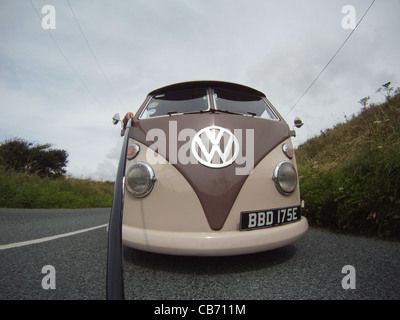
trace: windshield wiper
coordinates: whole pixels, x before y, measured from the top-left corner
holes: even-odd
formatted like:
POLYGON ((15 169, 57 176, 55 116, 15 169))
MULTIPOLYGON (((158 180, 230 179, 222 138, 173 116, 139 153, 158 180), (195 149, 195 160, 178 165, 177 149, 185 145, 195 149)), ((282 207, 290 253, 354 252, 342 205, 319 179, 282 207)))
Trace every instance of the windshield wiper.
MULTIPOLYGON (((237 112, 227 110, 213 109, 209 109, 207 110, 201 110, 186 112, 170 111, 166 113, 167 115, 171 116, 175 114, 196 114, 201 113, 199 114, 206 113, 212 113, 219 112, 228 114, 241 115, 245 115, 245 114, 237 112)), ((249 112, 250 115, 254 116, 256 114, 249 112)))
POLYGON ((208 110, 204 110, 190 111, 186 112, 170 111, 166 113, 170 116, 171 116, 175 114, 191 114, 204 113, 213 112, 216 110, 209 109, 208 110))
POLYGON ((242 115, 242 116, 245 114, 241 113, 235 112, 227 110, 223 110, 218 109, 214 110, 216 111, 229 114, 242 115))

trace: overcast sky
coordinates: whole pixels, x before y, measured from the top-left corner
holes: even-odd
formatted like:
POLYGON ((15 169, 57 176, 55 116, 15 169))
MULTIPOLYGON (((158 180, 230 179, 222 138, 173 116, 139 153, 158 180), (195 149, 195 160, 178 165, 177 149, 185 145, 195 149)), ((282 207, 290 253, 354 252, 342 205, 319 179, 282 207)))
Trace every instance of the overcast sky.
MULTIPOLYGON (((342 20, 347 14, 341 12, 344 5, 353 5, 358 22, 373 0, 282 0, 278 1, 256 0, 89 0, 85 1, 69 0, 78 24, 66 0, 0 0, 0 141, 16 137, 37 143, 52 143, 54 148, 67 150, 69 156, 68 173, 75 177, 114 180, 121 146, 120 127, 112 125, 111 118, 117 112, 123 115, 128 111, 135 112, 150 91, 168 84, 192 80, 220 80, 234 82, 253 87, 265 93, 282 115, 286 115, 331 58, 352 30, 342 28, 342 20), (56 11, 55 29, 42 29, 42 19, 48 17, 41 9, 46 5, 52 5, 56 11)), ((297 133, 294 143, 298 145, 360 110, 359 99, 369 95, 374 103, 382 100, 382 96, 375 91, 389 80, 395 88, 400 86, 400 41, 400 0, 377 0, 345 45, 313 86, 285 119, 291 127, 295 117, 299 116, 305 124, 297 133)))

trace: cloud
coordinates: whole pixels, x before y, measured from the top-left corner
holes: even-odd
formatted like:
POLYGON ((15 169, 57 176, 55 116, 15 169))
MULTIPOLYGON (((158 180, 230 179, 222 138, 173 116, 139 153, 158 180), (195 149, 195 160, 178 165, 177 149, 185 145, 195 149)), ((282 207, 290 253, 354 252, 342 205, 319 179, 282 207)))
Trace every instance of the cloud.
MULTIPOLYGON (((274 1, 205 0, 135 1, 69 1, 94 53, 113 88, 108 83, 90 51, 69 7, 64 0, 51 1, 56 10, 57 26, 55 30, 46 31, 41 28, 41 22, 29 1, 3 0, 0 5, 0 34, 2 41, 0 52, 0 139, 18 137, 40 143, 53 143, 56 148, 68 150, 69 156, 68 171, 75 176, 93 177, 97 179, 110 179, 116 170, 120 151, 120 128, 112 126, 111 119, 114 113, 136 112, 150 90, 175 82, 202 79, 226 80, 252 86, 264 92, 281 113, 285 114, 301 95, 350 32, 341 28, 342 6, 347 5, 345 1, 292 0, 274 1), (51 39, 49 31, 56 42, 51 39)), ((400 23, 397 17, 400 7, 398 2, 382 0, 376 3, 344 48, 287 118, 290 125, 298 114, 306 124, 298 131, 296 141, 301 142, 343 119, 343 115, 359 110, 358 99, 373 93, 383 83, 390 81, 396 86, 400 84, 397 33, 400 23)), ((352 2, 359 18, 369 5, 361 0, 352 2)), ((41 7, 48 4, 46 0, 31 1, 41 16, 41 7)))

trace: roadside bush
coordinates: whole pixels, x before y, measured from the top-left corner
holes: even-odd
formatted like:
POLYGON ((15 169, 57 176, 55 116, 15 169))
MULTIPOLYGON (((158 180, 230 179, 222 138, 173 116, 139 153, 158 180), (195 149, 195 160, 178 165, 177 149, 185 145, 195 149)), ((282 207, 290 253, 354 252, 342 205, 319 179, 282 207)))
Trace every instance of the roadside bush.
POLYGON ((0 144, 0 166, 6 170, 11 170, 29 173, 44 177, 60 178, 65 176, 66 172, 65 168, 68 162, 68 153, 64 150, 52 149, 50 144, 39 145, 17 138, 6 140, 0 144))
POLYGON ((306 204, 304 212, 311 225, 329 228, 333 230, 384 238, 400 240, 400 100, 399 94, 380 105, 372 105, 368 108, 364 108, 360 114, 347 122, 339 125, 308 141, 299 147, 296 154, 298 160, 301 194, 306 204))
POLYGON ((312 225, 327 227, 334 230, 344 231, 371 236, 377 236, 389 239, 400 239, 400 199, 399 195, 400 179, 400 152, 394 153, 388 157, 383 157, 379 150, 371 153, 367 150, 361 150, 350 162, 329 168, 305 167, 300 167, 300 182, 302 198, 305 199, 306 205, 305 214, 312 225))

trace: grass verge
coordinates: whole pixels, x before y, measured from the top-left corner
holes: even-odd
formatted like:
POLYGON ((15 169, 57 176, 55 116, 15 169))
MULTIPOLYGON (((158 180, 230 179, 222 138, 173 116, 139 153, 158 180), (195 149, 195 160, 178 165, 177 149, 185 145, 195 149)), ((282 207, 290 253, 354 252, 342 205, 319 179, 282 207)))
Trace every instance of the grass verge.
POLYGON ((7 171, 0 169, 0 207, 17 208, 41 208, 45 209, 54 208, 82 208, 105 207, 111 207, 113 198, 114 183, 110 182, 100 182, 89 180, 85 180, 70 178, 59 179, 45 178, 41 178, 37 176, 13 171, 7 171))

